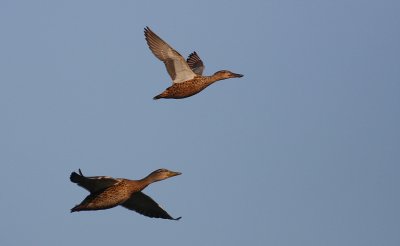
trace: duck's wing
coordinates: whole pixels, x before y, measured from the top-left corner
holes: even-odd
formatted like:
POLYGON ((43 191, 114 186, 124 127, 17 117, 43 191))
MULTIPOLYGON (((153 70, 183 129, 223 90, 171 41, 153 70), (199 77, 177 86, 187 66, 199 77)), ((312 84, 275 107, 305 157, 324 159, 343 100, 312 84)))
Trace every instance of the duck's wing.
POLYGON ((170 76, 174 83, 180 83, 194 78, 196 75, 190 68, 183 57, 175 50, 157 35, 147 26, 144 30, 145 38, 150 49, 155 56, 162 61, 163 61, 170 76))
POLYGON ((71 182, 75 183, 89 191, 91 193, 96 193, 116 184, 121 180, 117 179, 107 176, 99 176, 87 177, 83 175, 80 169, 79 170, 79 174, 75 172, 71 172, 70 178, 71 182))
POLYGON ((174 218, 171 216, 154 201, 153 199, 141 192, 137 192, 132 195, 131 196, 128 200, 121 204, 121 206, 134 211, 148 217, 155 218, 160 218, 174 220, 178 220, 182 217, 174 218))
POLYGON ((194 52, 190 54, 187 59, 187 63, 194 73, 201 76, 202 75, 205 68, 205 67, 202 61, 196 52, 194 52))

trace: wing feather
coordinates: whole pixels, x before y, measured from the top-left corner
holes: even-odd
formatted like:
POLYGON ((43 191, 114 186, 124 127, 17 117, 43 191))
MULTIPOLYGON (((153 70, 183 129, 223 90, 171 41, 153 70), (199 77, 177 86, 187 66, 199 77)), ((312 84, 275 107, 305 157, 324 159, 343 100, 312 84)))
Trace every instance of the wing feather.
POLYGON ((163 61, 170 76, 174 83, 180 83, 194 78, 196 75, 191 69, 182 56, 175 50, 157 35, 147 26, 144 30, 145 38, 149 47, 152 52, 159 60, 163 61))
POLYGON ((120 205, 130 210, 136 211, 136 212, 148 217, 155 218, 160 218, 174 220, 178 220, 182 217, 174 218, 171 216, 154 201, 153 199, 141 192, 135 192, 128 200, 120 205))
POLYGON ((96 193, 109 187, 114 185, 120 181, 121 180, 117 179, 107 176, 99 176, 87 177, 83 175, 80 169, 79 170, 79 174, 75 172, 71 172, 70 178, 71 182, 76 183, 80 186, 87 190, 91 193, 96 193))
POLYGON ((205 67, 202 61, 196 52, 194 52, 190 54, 187 59, 187 63, 192 70, 192 71, 198 75, 202 75, 205 68, 205 67))

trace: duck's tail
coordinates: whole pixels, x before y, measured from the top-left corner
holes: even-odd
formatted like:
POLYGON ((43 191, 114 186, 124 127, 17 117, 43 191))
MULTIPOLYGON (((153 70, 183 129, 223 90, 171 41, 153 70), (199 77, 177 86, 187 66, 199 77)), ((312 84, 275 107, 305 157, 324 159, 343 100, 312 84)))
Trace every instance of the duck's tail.
POLYGON ((71 213, 80 211, 80 205, 77 205, 71 209, 71 213))
POLYGON ((160 94, 154 97, 153 96, 153 100, 157 100, 162 98, 162 94, 160 94))

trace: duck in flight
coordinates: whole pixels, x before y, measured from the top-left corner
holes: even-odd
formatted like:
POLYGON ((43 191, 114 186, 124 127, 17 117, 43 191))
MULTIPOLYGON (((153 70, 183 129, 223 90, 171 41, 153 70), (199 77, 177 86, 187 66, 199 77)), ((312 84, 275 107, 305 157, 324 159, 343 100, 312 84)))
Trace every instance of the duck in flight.
POLYGON ((145 38, 150 49, 155 56, 164 63, 169 74, 172 80, 172 85, 163 92, 152 99, 169 98, 180 99, 192 96, 200 92, 210 85, 217 81, 232 78, 238 78, 243 77, 243 75, 234 73, 227 70, 222 70, 217 72, 210 76, 202 76, 205 67, 202 61, 196 52, 191 53, 186 61, 180 54, 157 35, 147 26, 144 30, 145 38))
POLYGON ((120 205, 148 217, 174 220, 178 220, 182 217, 174 218, 172 217, 151 198, 143 193, 142 190, 152 183, 182 174, 179 172, 175 172, 164 169, 159 169, 151 173, 143 179, 137 180, 132 180, 120 178, 114 178, 106 176, 99 176, 87 177, 83 175, 79 168, 79 173, 72 172, 70 176, 70 181, 80 186, 89 191, 90 193, 82 202, 71 209, 71 212, 94 210, 100 210, 112 208, 120 205))

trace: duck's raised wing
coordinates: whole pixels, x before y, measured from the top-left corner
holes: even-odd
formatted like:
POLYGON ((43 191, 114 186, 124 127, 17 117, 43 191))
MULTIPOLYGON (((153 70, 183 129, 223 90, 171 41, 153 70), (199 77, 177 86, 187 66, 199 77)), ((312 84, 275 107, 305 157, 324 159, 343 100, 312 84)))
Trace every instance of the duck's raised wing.
POLYGON ((91 193, 95 193, 105 189, 116 184, 117 183, 121 180, 106 176, 99 176, 87 177, 83 175, 80 169, 79 170, 79 174, 75 172, 71 172, 70 178, 71 182, 75 183, 89 191, 91 193))
POLYGON ((174 83, 180 83, 194 78, 196 75, 190 68, 183 57, 175 50, 164 41, 157 35, 147 26, 144 30, 145 38, 150 49, 155 56, 162 61, 163 61, 170 76, 174 83))
POLYGON ((187 63, 194 73, 201 76, 203 73, 205 67, 202 61, 196 52, 194 52, 190 54, 187 59, 187 63))
POLYGON ((135 192, 128 200, 121 204, 121 206, 134 211, 148 217, 155 218, 160 218, 174 220, 178 220, 182 217, 174 218, 171 216, 154 201, 153 199, 141 192, 135 192))

